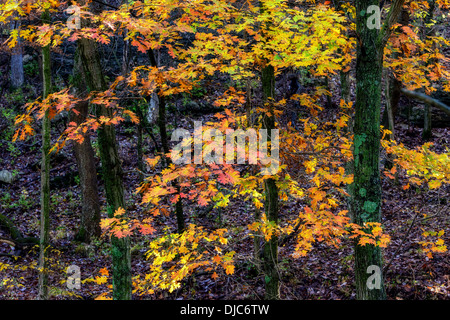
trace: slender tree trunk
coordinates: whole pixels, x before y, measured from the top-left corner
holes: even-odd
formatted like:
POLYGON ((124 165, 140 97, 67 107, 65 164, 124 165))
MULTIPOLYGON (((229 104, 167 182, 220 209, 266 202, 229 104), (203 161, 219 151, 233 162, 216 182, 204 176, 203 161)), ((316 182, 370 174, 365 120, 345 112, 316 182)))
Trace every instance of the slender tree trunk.
MULTIPOLYGON (((171 161, 170 157, 165 156, 170 153, 170 150, 168 141, 166 113, 166 104, 165 97, 161 95, 159 98, 158 119, 157 122, 160 132, 161 141, 162 149, 164 156, 166 166, 170 165, 171 161)), ((177 220, 177 232, 181 233, 185 231, 185 223, 184 219, 183 204, 180 196, 176 203, 175 208, 175 212, 177 220)), ((148 54, 152 67, 158 67, 157 61, 155 56, 153 50, 149 50, 148 54)), ((178 194, 181 192, 180 187, 178 181, 174 180, 173 184, 176 189, 178 194)))
MULTIPOLYGON (((391 86, 393 83, 391 80, 390 73, 388 69, 384 69, 385 79, 385 105, 386 103, 384 114, 388 115, 387 116, 387 129, 391 131, 392 134, 386 135, 385 139, 389 141, 395 140, 394 115, 392 108, 392 99, 391 95, 394 90, 392 90, 391 86)), ((390 159, 386 159, 384 167, 388 170, 392 169, 394 165, 394 161, 390 159)), ((396 179, 396 182, 398 182, 398 176, 397 171, 395 175, 396 179)), ((385 126, 383 123, 383 127, 385 126)))
MULTIPOLYGON (((263 247, 262 268, 264 272, 265 290, 265 299, 272 300, 276 300, 280 298, 279 285, 280 280, 278 266, 278 236, 272 236, 272 238, 264 243, 263 247)), ((266 60, 261 72, 261 76, 263 101, 269 105, 271 115, 264 114, 262 121, 262 128, 267 130, 267 136, 270 143, 272 140, 271 132, 275 127, 275 118, 272 109, 273 101, 275 94, 275 78, 274 69, 266 60)), ((276 184, 276 180, 272 178, 264 179, 265 203, 264 207, 267 220, 276 224, 278 223, 278 188, 276 184)), ((267 23, 262 26, 262 38, 267 38, 266 30, 270 28, 270 23, 267 23)), ((267 9, 264 1, 260 1, 260 14, 266 13, 267 9)))
MULTIPOLYGON (((424 125, 423 129, 422 138, 425 142, 431 139, 432 135, 432 124, 431 107, 429 104, 425 104, 424 111, 424 125)), ((428 0, 428 1, 429 6, 428 15, 425 20, 425 24, 428 24, 432 22, 432 21, 434 10, 436 6, 435 0, 428 0)), ((425 29, 425 33, 426 33, 424 38, 427 36, 435 36, 435 32, 433 28, 426 27, 425 29)), ((435 58, 431 63, 436 63, 438 62, 435 58)), ((433 49, 437 49, 435 44, 433 49)))
MULTIPOLYGON (((139 122, 137 129, 137 157, 138 157, 137 161, 137 165, 139 172, 139 181, 142 182, 144 181, 144 176, 143 172, 144 172, 143 151, 143 124, 139 122)), ((137 107, 140 108, 140 106, 137 107)))
MULTIPOLYGON (((324 79, 324 84, 327 91, 332 92, 331 84, 330 80, 328 76, 327 75, 324 79)), ((326 104, 327 108, 332 108, 333 105, 331 95, 326 94, 326 104)))
MULTIPOLYGON (((123 174, 119 156, 114 125, 104 125, 98 129, 98 142, 102 166, 102 173, 105 186, 105 190, 108 207, 108 214, 111 218, 118 208, 125 208, 123 184, 123 174)), ((111 249, 113 269, 112 275, 113 279, 113 300, 130 300, 132 287, 131 274, 131 261, 129 237, 119 238, 111 236, 112 251, 111 249)), ((79 39, 79 52, 83 67, 84 77, 86 82, 91 90, 103 91, 107 88, 101 67, 95 42, 87 39, 79 39)), ((97 117, 104 116, 108 118, 112 118, 112 110, 101 105, 97 110, 97 117)))
MULTIPOLYGON (((24 83, 23 55, 21 40, 19 36, 16 46, 12 48, 11 61, 11 71, 10 76, 11 86, 14 88, 20 88, 24 83)), ((14 20, 11 24, 11 30, 16 30, 20 31, 20 24, 21 26, 20 20, 14 20)))
MULTIPOLYGON (((50 169, 50 131, 51 129, 50 124, 49 113, 48 109, 42 121, 42 151, 41 174, 41 197, 40 233, 39 276, 38 283, 39 285, 38 300, 48 300, 48 260, 50 215, 50 185, 49 181, 50 169)), ((50 46, 42 47, 42 64, 43 86, 43 98, 45 99, 51 92, 51 65, 50 46)), ((45 11, 42 17, 44 21, 49 21, 49 15, 48 11, 45 11)))
POLYGON ((431 139, 432 135, 432 125, 431 108, 429 104, 425 104, 424 109, 424 126, 422 135, 422 139, 425 141, 427 141, 431 139))
MULTIPOLYGON (((387 81, 389 89, 388 94, 389 92, 389 101, 392 112, 393 120, 397 113, 399 103, 401 94, 402 82, 395 77, 395 76, 388 72, 387 77, 387 81)), ((404 8, 403 8, 397 22, 403 26, 407 26, 409 23, 409 10, 404 8)), ((383 127, 389 127, 389 118, 388 111, 386 108, 383 113, 382 121, 383 127)), ((396 59, 400 54, 396 52, 392 54, 392 58, 396 59)))
MULTIPOLYGON (((264 243, 263 250, 263 268, 265 276, 265 298, 271 300, 280 299, 279 288, 278 257, 278 237, 272 235, 272 238, 264 243)), ((278 224, 278 188, 276 184, 276 180, 272 178, 269 178, 264 181, 265 195, 265 213, 268 220, 278 224)), ((274 98, 275 82, 274 70, 272 66, 265 66, 262 71, 262 78, 263 98, 265 102, 272 103, 269 99, 274 98)), ((272 129, 275 129, 275 119, 272 111, 270 116, 264 116, 263 121, 262 128, 267 130, 269 141, 273 140, 270 133, 272 129)))
MULTIPOLYGON (((158 125, 160 132, 161 139, 162 149, 165 155, 169 154, 170 152, 168 141, 168 138, 166 126, 167 121, 166 120, 166 105, 165 100, 162 95, 159 100, 158 125)), ((183 206, 182 201, 180 196, 175 205, 175 211, 177 222, 177 232, 181 233, 185 231, 185 223, 184 219, 183 206)), ((181 190, 179 184, 177 180, 174 180, 174 186, 179 194, 181 190)), ((170 157, 165 156, 166 166, 170 165, 171 161, 170 157)))
POLYGON ((385 76, 385 86, 386 84, 385 93, 386 107, 385 111, 387 115, 387 124, 388 124, 387 128, 391 131, 391 133, 388 137, 388 139, 393 140, 395 139, 394 117, 394 113, 392 103, 392 99, 391 95, 393 92, 391 89, 391 85, 393 84, 389 76, 390 74, 386 69, 385 76))
POLYGON ((345 72, 342 69, 340 72, 341 97, 346 103, 350 102, 350 73, 349 71, 345 72))

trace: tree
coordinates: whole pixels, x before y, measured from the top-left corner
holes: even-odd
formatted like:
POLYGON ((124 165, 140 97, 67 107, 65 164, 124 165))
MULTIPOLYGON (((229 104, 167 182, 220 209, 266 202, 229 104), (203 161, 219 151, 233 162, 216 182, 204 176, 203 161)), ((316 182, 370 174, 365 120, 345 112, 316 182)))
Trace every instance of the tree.
MULTIPOLYGON (((274 235, 267 241, 263 244, 263 253, 262 264, 264 272, 265 290, 265 298, 270 300, 279 299, 279 281, 278 258, 278 237, 274 235)), ((273 103, 275 96, 275 78, 274 67, 265 61, 266 65, 262 66, 261 77, 263 97, 263 101, 269 105, 269 112, 263 116, 262 123, 262 128, 268 131, 268 141, 273 142, 275 138, 271 133, 275 126, 275 116, 273 113, 273 109, 270 105, 273 103)), ((269 222, 278 223, 278 189, 275 178, 270 177, 264 180, 265 202, 265 214, 269 222)), ((271 26, 268 24, 262 26, 262 41, 268 41, 267 35, 265 29, 271 26)), ((260 2, 261 14, 270 13, 265 6, 263 1, 260 2)), ((271 143, 272 153, 275 145, 271 143)))
MULTIPOLYGON (((94 155, 94 151, 91 144, 90 134, 84 133, 82 143, 74 142, 73 148, 80 178, 81 198, 82 202, 81 211, 81 223, 76 238, 89 244, 93 237, 99 237, 101 233, 100 222, 100 204, 98 187, 97 172, 94 155)), ((89 109, 89 105, 88 101, 80 101, 75 108, 76 112, 70 112, 70 120, 79 125, 86 121, 89 109)), ((76 58, 74 74, 75 83, 74 84, 77 88, 77 96, 82 96, 81 92, 85 86, 82 82, 82 72, 80 60, 76 58)))
MULTIPOLYGON (((39 271, 39 287, 38 300, 48 300, 48 253, 49 249, 50 207, 50 150, 51 146, 50 135, 50 125, 49 110, 47 110, 42 119, 42 149, 41 172, 41 195, 40 238, 39 271)), ((51 79, 51 65, 50 46, 48 45, 42 48, 42 67, 43 89, 43 99, 47 98, 51 92, 51 88, 52 84, 51 79)), ((48 10, 45 10, 42 16, 44 22, 49 22, 50 18, 48 10)))
MULTIPOLYGON (((23 55, 21 40, 18 36, 16 45, 12 48, 11 61, 11 70, 10 74, 11 86, 14 88, 19 88, 23 85, 24 81, 23 57, 23 55)), ((20 18, 15 17, 11 24, 11 32, 20 33, 20 28, 21 22, 20 18)))
MULTIPOLYGON (((102 172, 108 206, 107 210, 109 217, 113 217, 116 211, 121 208, 125 208, 123 184, 123 173, 117 147, 116 135, 114 126, 103 124, 98 130, 98 140, 100 155, 102 166, 102 172)), ((131 262, 129 238, 125 237, 120 239, 113 236, 111 238, 111 253, 113 261, 113 298, 116 300, 131 300, 131 262)), ((79 52, 83 70, 84 77, 89 87, 96 91, 102 92, 106 90, 106 85, 98 56, 95 42, 88 39, 79 39, 79 52)), ((97 109, 97 117, 101 117, 112 118, 112 110, 101 104, 97 109)))
MULTIPOLYGON (((371 15, 368 11, 369 6, 379 6, 379 0, 358 0, 356 4, 356 24, 357 44, 356 67, 356 97, 354 126, 353 130, 354 134, 353 167, 354 181, 352 187, 352 202, 351 206, 353 222, 362 227, 369 222, 381 223, 381 183, 379 166, 380 138, 380 123, 381 89, 384 49, 390 34, 392 25, 396 21, 405 0, 395 0, 392 4, 386 21, 381 29, 370 27, 368 21, 371 15)), ((385 299, 386 295, 382 275, 378 275, 380 279, 380 286, 370 289, 367 284, 368 278, 368 268, 374 266, 382 271, 382 261, 381 248, 373 245, 362 245, 355 243, 355 274, 357 299, 368 300, 376 300, 385 299)))
MULTIPOLYGON (((98 129, 98 142, 102 167, 102 173, 105 189, 106 197, 108 205, 107 210, 109 217, 114 217, 115 213, 125 208, 123 184, 123 174, 117 146, 116 135, 114 126, 102 124, 98 129)), ((130 241, 128 237, 119 238, 111 236, 111 252, 113 264, 113 299, 118 300, 130 300, 132 287, 131 280, 131 268, 130 241)), ((82 38, 78 40, 78 52, 85 82, 87 86, 91 91, 104 92, 107 88, 98 54, 96 43, 90 39, 82 38)), ((101 103, 97 108, 97 117, 112 118, 112 110, 101 103)))
MULTIPOLYGON (((202 1, 177 2, 160 0, 157 4, 151 1, 133 2, 110 11, 86 15, 92 24, 79 30, 71 31, 58 24, 36 28, 28 40, 46 41, 56 46, 64 39, 76 40, 83 77, 90 92, 88 96, 74 97, 65 88, 43 103, 37 102, 28 105, 21 136, 29 134, 29 122, 35 110, 53 113, 80 107, 83 99, 96 106, 97 113, 70 124, 58 142, 69 140, 80 141, 86 138, 82 133, 97 130, 109 216, 100 223, 105 233, 111 235, 113 266, 113 299, 131 299, 129 240, 135 230, 147 235, 154 232, 153 217, 175 211, 177 215, 177 233, 165 226, 150 244, 147 253, 149 272, 134 282, 137 292, 153 293, 157 290, 175 290, 181 286, 183 279, 200 269, 216 280, 220 273, 228 275, 234 273, 233 254, 226 235, 243 236, 237 228, 220 229, 213 223, 190 217, 191 224, 185 226, 183 214, 178 215, 182 199, 196 208, 208 206, 214 210, 220 210, 232 201, 251 201, 256 209, 263 208, 265 212, 249 225, 244 236, 263 237, 262 266, 267 299, 279 299, 279 290, 278 247, 295 238, 294 258, 307 255, 314 247, 315 241, 337 246, 344 235, 355 239, 357 299, 382 299, 386 296, 382 279, 381 247, 386 246, 389 238, 381 229, 381 196, 379 167, 381 84, 385 46, 404 1, 394 1, 381 31, 367 23, 372 9, 379 3, 373 0, 362 0, 357 3, 356 40, 348 40, 353 25, 348 23, 342 13, 322 4, 290 8, 290 2, 282 0, 248 1, 241 6, 232 1, 202 1), (206 155, 228 130, 245 128, 249 123, 269 133, 269 144, 272 149, 276 138, 271 133, 271 129, 282 128, 279 171, 267 177, 241 164, 237 169, 230 163, 177 163, 169 158, 168 124, 166 98, 191 93, 194 87, 203 85, 206 78, 218 88, 209 98, 217 106, 226 107, 225 111, 214 115, 214 121, 205 127, 219 133, 209 140, 205 138, 200 154, 206 155), (124 115, 137 119, 133 112, 114 102, 131 94, 140 99, 158 93, 160 103, 158 125, 162 143, 161 153, 145 162, 153 168, 138 189, 148 216, 141 221, 128 216, 125 210, 121 167, 114 126, 124 120, 124 115), (352 104, 344 87, 340 112, 334 120, 320 118, 320 100, 324 95, 331 96, 326 88, 319 87, 291 98, 306 110, 297 129, 278 120, 289 102, 275 96, 275 76, 291 68, 306 68, 316 77, 329 77, 347 69, 356 45, 356 109, 352 155, 351 130, 346 129, 350 120, 352 104), (108 44, 112 35, 125 30, 128 43, 150 57, 150 65, 137 66, 108 83, 101 67, 97 43, 108 44), (241 91, 250 78, 260 79, 253 110, 261 116, 253 123, 241 110, 250 93, 241 91), (301 206, 291 221, 278 214, 281 202, 292 200, 301 206), (354 223, 349 223, 347 211, 340 208, 347 194, 344 188, 353 181, 350 210, 354 223), (157 65, 153 52, 154 48, 168 53, 173 60, 165 66, 157 65), (345 163, 352 163, 353 177, 344 169, 345 163), (371 283, 369 273, 374 271, 378 281, 371 283), (224 85, 224 77, 232 83, 224 85)), ((395 162, 407 171, 426 178, 433 189, 444 182, 446 159, 427 152, 410 152, 392 142, 383 141, 386 152, 398 154, 395 162)), ((186 150, 190 152, 193 145, 186 138, 186 150)), ((261 160, 256 167, 265 168, 261 160)), ((260 150, 259 161, 265 152, 260 150)), ((233 161, 236 154, 233 146, 233 161)))

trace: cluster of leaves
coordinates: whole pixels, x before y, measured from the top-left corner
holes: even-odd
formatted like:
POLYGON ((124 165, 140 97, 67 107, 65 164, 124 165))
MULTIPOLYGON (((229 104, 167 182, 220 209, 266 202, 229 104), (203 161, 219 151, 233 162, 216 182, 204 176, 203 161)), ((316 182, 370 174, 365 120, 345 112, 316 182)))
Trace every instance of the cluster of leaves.
MULTIPOLYGON (((116 102, 123 90, 141 97, 157 92, 162 97, 191 91, 203 78, 223 73, 236 80, 246 80, 257 77, 262 67, 272 65, 277 74, 287 68, 305 68, 315 76, 328 76, 342 70, 346 71, 354 55, 355 41, 347 35, 347 30, 354 30, 354 24, 348 22, 344 14, 326 5, 318 4, 304 10, 291 6, 284 0, 259 1, 264 10, 248 1, 238 5, 236 1, 222 0, 204 1, 143 0, 124 4, 116 10, 106 10, 98 14, 89 13, 87 4, 81 7, 81 15, 87 27, 71 29, 59 22, 39 26, 33 25, 12 34, 7 45, 14 47, 18 37, 42 45, 59 46, 63 40, 75 41, 84 37, 106 45, 114 34, 121 34, 140 51, 144 53, 154 49, 164 49, 179 62, 175 67, 135 67, 126 77, 118 76, 107 91, 91 93, 87 98, 91 104, 103 105, 113 110, 111 118, 90 116, 82 125, 70 124, 53 148, 59 149, 69 140, 82 142, 85 134, 104 125, 117 125, 127 115, 137 124, 137 118, 133 113, 118 106, 116 102), (189 45, 182 41, 188 33, 195 37, 189 45)), ((316 92, 292 97, 311 114, 303 119, 303 131, 287 125, 280 138, 280 167, 270 178, 276 180, 281 201, 304 200, 308 203, 295 219, 276 225, 264 217, 249 226, 250 230, 268 239, 295 231, 297 242, 293 257, 305 256, 317 240, 336 245, 342 236, 349 235, 363 245, 385 246, 390 238, 383 233, 380 224, 369 224, 363 227, 350 224, 345 211, 338 207, 347 195, 344 187, 352 182, 352 176, 345 172, 344 166, 351 158, 352 137, 346 128, 352 103, 341 102, 341 111, 334 122, 321 122, 319 100, 327 91, 319 87, 316 92)), ((240 172, 237 166, 226 164, 203 164, 170 165, 148 177, 138 189, 150 216, 170 213, 172 204, 180 200, 204 206, 214 200, 216 206, 227 206, 231 197, 253 201, 255 208, 262 208, 264 201, 263 187, 266 176, 256 173, 261 166, 261 153, 253 172, 240 172)), ((177 289, 183 278, 200 268, 209 272, 220 266, 229 274, 233 273, 232 252, 222 254, 222 249, 213 243, 226 244, 225 230, 206 231, 200 226, 191 225, 183 234, 166 234, 152 241, 147 256, 150 262, 150 271, 143 279, 135 278, 135 291, 150 293, 157 289, 177 289)), ((403 27, 401 32, 394 35, 385 54, 403 51, 404 55, 397 59, 386 59, 386 66, 393 68, 402 80, 412 88, 430 86, 423 74, 433 81, 449 75, 445 68, 435 61, 444 57, 433 47, 437 42, 449 43, 438 36, 421 41, 410 27, 403 27)), ((432 154, 425 145, 421 151, 410 151, 390 141, 384 148, 397 156, 396 162, 411 174, 426 180, 433 189, 448 181, 448 155, 432 154)), ((79 99, 69 94, 69 88, 27 105, 27 113, 17 118, 16 123, 20 127, 13 138, 22 139, 33 133, 31 125, 34 113, 40 119, 48 112, 51 117, 63 111, 75 112, 74 107, 79 99)), ((140 221, 126 218, 121 207, 113 217, 102 221, 103 230, 120 238, 131 235, 134 230, 150 236, 154 231, 151 218, 140 221)), ((40 1, 6 1, 0 8, 0 19, 51 8, 40 1)), ((246 129, 247 118, 229 110, 205 128, 214 128, 225 134, 230 127, 246 129)), ((240 106, 245 102, 244 93, 231 88, 214 103, 220 106, 240 106)), ((253 108, 261 116, 280 116, 288 101, 282 100, 253 108)), ((171 155, 163 155, 146 161, 152 168, 171 155)), ((356 11, 349 3, 342 8, 351 15, 356 11)), ((216 142, 212 140, 203 146, 204 152, 216 142)), ((94 281, 104 283, 107 273, 94 281)), ((50 6, 56 10, 60 3, 52 2, 50 6)), ((447 1, 438 1, 443 8, 447 1)), ((219 275, 214 270, 213 279, 219 275)))
MULTIPOLYGON (((227 229, 218 229, 211 231, 207 231, 203 227, 190 224, 184 232, 180 234, 171 232, 169 227, 164 228, 162 235, 152 240, 149 244, 145 256, 149 263, 149 271, 142 277, 139 275, 133 277, 133 293, 142 294, 152 294, 160 290, 167 290, 171 292, 179 288, 184 279, 195 272, 205 272, 211 274, 212 279, 218 278, 219 274, 223 274, 229 275, 234 273, 234 251, 226 251, 226 245, 228 244, 227 229)), ((109 274, 106 268, 99 271, 101 275, 83 280, 82 283, 89 282, 93 282, 101 285, 107 283, 109 274)), ((96 298, 100 300, 109 300, 109 292, 105 292, 96 298)), ((107 288, 112 289, 111 284, 107 288)))
POLYGON ((433 258, 433 253, 443 253, 447 251, 447 246, 443 243, 445 243, 443 239, 442 238, 445 232, 444 230, 440 230, 439 232, 433 231, 424 231, 422 235, 423 235, 424 238, 428 238, 424 240, 426 241, 421 241, 418 243, 422 246, 422 250, 430 260, 433 258))
POLYGON ((436 90, 432 85, 438 81, 442 81, 444 91, 450 91, 450 82, 444 79, 450 79, 450 71, 446 65, 450 60, 441 53, 439 47, 449 46, 450 42, 445 38, 438 36, 430 36, 423 40, 418 35, 418 26, 414 32, 409 26, 401 26, 401 32, 394 33, 389 46, 385 50, 386 57, 385 66, 392 68, 396 76, 409 90, 424 89, 429 93, 436 90), (394 59, 388 56, 393 53, 403 53, 394 59))
MULTIPOLYGON (((442 184, 446 184, 450 183, 450 153, 447 152, 439 154, 430 150, 431 143, 427 143, 413 150, 408 149, 402 144, 398 144, 394 141, 382 141, 383 146, 388 153, 395 155, 394 163, 398 165, 398 167, 404 169, 409 177, 409 182, 418 185, 420 185, 425 182, 431 190, 439 188, 442 184)), ((395 166, 391 171, 386 173, 391 179, 395 178, 393 175, 397 170, 395 166)), ((409 188, 409 183, 406 187, 404 188, 409 188)))
MULTIPOLYGON (((424 27, 417 25, 404 25, 396 24, 388 44, 385 48, 385 66, 391 68, 395 75, 409 90, 424 89, 428 94, 436 90, 437 83, 441 81, 443 90, 449 92, 450 90, 450 71, 448 67, 449 58, 442 54, 442 49, 449 46, 450 42, 440 34, 432 35, 422 34, 426 31, 436 27, 436 20, 431 19, 431 24, 424 27)), ((411 15, 417 18, 421 25, 426 24, 421 20, 430 15, 428 1, 411 1, 410 5, 407 9, 411 15)), ((440 10, 449 9, 447 1, 437 1, 440 10)))
POLYGON ((101 220, 101 227, 104 232, 112 235, 118 238, 128 237, 132 234, 134 229, 138 229, 141 234, 146 235, 153 234, 155 230, 152 225, 152 218, 147 218, 142 221, 135 219, 130 220, 125 214, 125 209, 119 207, 115 212, 113 218, 105 218, 101 220))
POLYGON ((387 247, 387 245, 390 241, 390 236, 383 233, 382 227, 380 223, 370 222, 366 222, 363 227, 356 224, 350 224, 349 226, 355 230, 352 230, 352 234, 349 238, 353 239, 356 238, 358 239, 358 244, 362 246, 369 244, 376 246, 383 247, 387 247))
POLYGON ((114 90, 118 84, 123 78, 119 77, 110 87, 106 92, 92 92, 85 98, 79 98, 69 93, 69 89, 65 89, 48 95, 44 100, 36 100, 25 105, 26 113, 17 116, 15 120, 16 129, 13 137, 13 141, 20 140, 24 140, 29 136, 34 135, 34 129, 32 126, 35 121, 47 116, 52 119, 57 115, 66 112, 80 113, 75 108, 78 103, 88 100, 92 105, 102 105, 113 110, 110 117, 103 116, 97 117, 91 114, 82 124, 78 125, 74 122, 69 122, 68 126, 54 144, 51 151, 58 151, 63 148, 68 141, 74 141, 77 143, 83 143, 85 135, 90 132, 94 132, 103 125, 116 125, 125 121, 126 117, 136 124, 140 121, 133 112, 117 105, 117 98, 114 90))
POLYGON ((211 278, 216 279, 219 275, 217 274, 225 272, 227 275, 234 274, 234 251, 224 252, 224 246, 228 244, 228 240, 225 236, 228 230, 224 229, 217 229, 210 232, 206 231, 203 227, 190 224, 186 231, 181 234, 175 234, 166 232, 166 234, 150 242, 149 249, 146 253, 146 257, 150 262, 149 271, 142 279, 138 275, 134 280, 136 292, 147 293, 154 293, 156 289, 172 291, 180 287, 182 280, 195 271, 203 270, 205 272, 212 273, 211 278))

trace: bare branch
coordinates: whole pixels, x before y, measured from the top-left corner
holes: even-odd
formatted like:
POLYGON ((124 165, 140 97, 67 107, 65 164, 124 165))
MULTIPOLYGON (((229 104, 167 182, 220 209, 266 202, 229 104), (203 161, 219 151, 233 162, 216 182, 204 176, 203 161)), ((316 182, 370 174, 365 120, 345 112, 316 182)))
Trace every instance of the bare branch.
POLYGON ((450 115, 450 107, 443 103, 429 96, 422 93, 408 90, 404 89, 401 89, 401 93, 405 94, 407 96, 420 101, 428 104, 433 107, 435 107, 441 110, 447 114, 450 115))

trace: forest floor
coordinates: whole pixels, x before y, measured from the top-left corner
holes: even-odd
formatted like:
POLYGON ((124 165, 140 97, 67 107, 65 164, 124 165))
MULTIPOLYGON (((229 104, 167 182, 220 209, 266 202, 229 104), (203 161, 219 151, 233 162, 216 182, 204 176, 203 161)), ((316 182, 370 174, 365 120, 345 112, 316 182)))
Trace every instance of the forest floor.
MULTIPOLYGON (((383 224, 391 239, 389 246, 383 250, 384 262, 388 267, 385 274, 385 281, 388 299, 399 300, 450 299, 450 253, 434 254, 432 259, 426 257, 419 242, 424 240, 422 233, 426 230, 445 230, 444 241, 449 244, 450 185, 445 185, 437 190, 428 190, 426 186, 412 186, 404 191, 405 176, 400 173, 398 183, 382 174, 383 205, 382 210, 383 224)), ((104 237, 95 241, 89 246, 73 241, 80 219, 80 191, 77 185, 76 164, 70 147, 66 147, 59 156, 53 158, 51 165, 52 184, 51 201, 51 265, 50 282, 52 299, 91 299, 108 290, 107 284, 100 285, 90 282, 83 283, 80 290, 69 291, 65 286, 66 268, 72 264, 80 267, 82 279, 98 276, 101 268, 111 269, 108 240, 104 237)), ((306 256, 294 259, 291 255, 295 243, 289 242, 280 249, 281 297, 287 300, 316 300, 341 299, 346 300, 355 298, 352 241, 344 240, 338 248, 315 242, 313 250, 306 256)), ((0 212, 13 220, 24 236, 39 237, 40 153, 40 132, 36 136, 24 142, 19 142, 12 146, 4 140, 0 152, 0 170, 8 170, 18 175, 14 184, 0 184, 0 212)), ((213 280, 210 274, 196 274, 184 281, 181 288, 171 293, 163 292, 147 296, 134 296, 135 299, 264 299, 264 279, 252 266, 253 239, 249 236, 230 240, 230 248, 236 252, 235 274, 213 280)), ((17 257, 0 256, 0 263, 8 264, 12 267, 0 271, 0 299, 33 299, 37 296, 38 278, 36 267, 38 250, 28 250, 17 257)), ((145 215, 135 191, 138 185, 135 129, 129 124, 118 127, 119 152, 123 163, 128 213, 142 219, 145 215)), ((232 235, 245 229, 252 222, 253 215, 246 202, 233 202, 219 213, 214 210, 200 218, 198 214, 200 209, 195 206, 186 206, 186 223, 197 223, 214 228, 232 226, 232 235)), ((144 255, 149 240, 155 236, 132 236, 132 270, 134 275, 144 275, 149 268, 144 255)), ((410 148, 421 145, 421 128, 407 123, 404 118, 397 118, 396 123, 396 138, 410 148)), ((450 137, 450 128, 434 128, 432 140, 436 152, 446 151, 450 137)), ((281 219, 293 218, 302 207, 300 202, 292 205, 283 205, 280 209, 281 219)), ((176 229, 175 217, 162 217, 155 220, 156 227, 164 225, 176 229)), ((145 152, 148 157, 152 155, 152 142, 147 136, 145 152)), ((11 248, 5 243, 0 243, 0 254, 10 254, 11 248)), ((100 188, 103 209, 105 203, 102 180, 100 188)), ((9 237, 8 233, 0 228, 0 237, 9 237)), ((62 131, 62 125, 55 124, 56 131, 62 131)), ((326 111, 333 114, 338 109, 326 111)))

